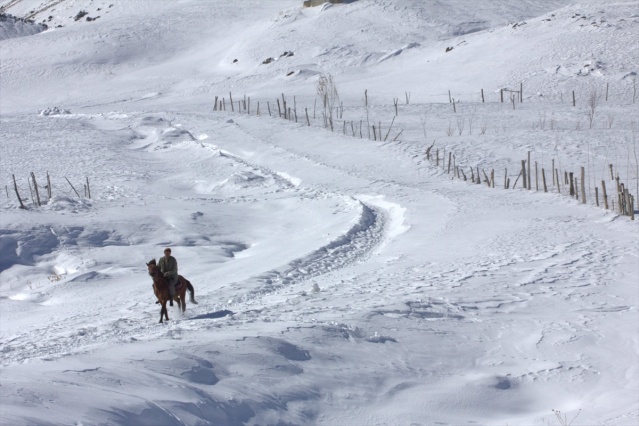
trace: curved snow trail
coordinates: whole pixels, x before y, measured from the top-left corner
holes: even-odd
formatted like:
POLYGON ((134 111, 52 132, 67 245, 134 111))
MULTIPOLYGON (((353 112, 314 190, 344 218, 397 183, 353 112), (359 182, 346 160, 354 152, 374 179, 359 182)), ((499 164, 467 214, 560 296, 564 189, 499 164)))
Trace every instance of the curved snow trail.
MULTIPOLYGON (((246 281, 257 284, 257 288, 242 296, 238 296, 235 300, 247 301, 284 287, 343 268, 372 254, 377 247, 384 241, 390 239, 403 231, 402 216, 403 209, 393 203, 383 201, 380 197, 362 195, 358 201, 352 197, 336 193, 328 193, 320 189, 306 188, 318 195, 346 198, 356 201, 360 206, 360 215, 356 223, 346 232, 327 244, 306 255, 296 259, 281 268, 277 268, 258 274, 246 281), (394 225, 391 232, 388 224, 394 225)), ((269 175, 275 180, 282 181, 289 187, 300 187, 302 180, 285 172, 277 172, 268 167, 257 164, 226 150, 216 147, 222 155, 269 175)))
POLYGON ((357 261, 362 260, 371 255, 374 249, 379 245, 387 231, 387 219, 383 211, 376 207, 361 202, 361 213, 358 221, 347 232, 328 244, 303 257, 294 260, 284 267, 279 269, 274 269, 249 279, 250 282, 257 282, 258 288, 241 297, 241 301, 247 301, 289 285, 296 284, 300 282, 347 266, 357 261))

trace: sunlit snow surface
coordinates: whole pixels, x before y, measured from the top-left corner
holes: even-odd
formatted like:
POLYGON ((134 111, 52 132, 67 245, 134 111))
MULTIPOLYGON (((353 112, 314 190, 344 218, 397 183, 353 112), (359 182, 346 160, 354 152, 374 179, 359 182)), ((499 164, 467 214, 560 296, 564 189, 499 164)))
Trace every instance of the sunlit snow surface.
POLYGON ((553 410, 575 425, 636 425, 639 420, 639 234, 636 221, 604 208, 600 182, 605 180, 610 204, 618 207, 615 175, 637 198, 639 133, 635 84, 639 63, 639 1, 478 1, 469 9, 467 1, 365 0, 302 9, 302 1, 1 0, 3 12, 47 23, 49 29, 41 33, 3 24, 0 45, 0 173, 6 188, 0 202, 0 421, 5 425, 433 425, 561 425, 553 410), (161 324, 145 263, 170 246, 183 275, 193 283, 198 304, 188 303, 185 315, 170 307, 168 323, 161 324), (332 131, 324 126, 322 99, 317 96, 318 78, 331 73, 340 96, 332 131), (586 170, 586 204, 567 195, 563 172, 573 172, 580 181, 580 166, 586 170), (532 190, 524 190, 518 173, 531 152, 532 190), (495 188, 469 182, 472 177, 495 170, 495 188), (548 171, 559 168, 561 194, 548 171), (544 193, 540 169, 546 170, 549 193, 544 193), (13 177, 26 209, 19 209, 13 177), (523 86, 523 103, 510 101, 523 86), (368 122, 382 137, 369 137, 368 122), (37 207, 33 173, 42 205, 37 207), (285 100, 288 119, 279 119, 285 100), (216 96, 226 111, 214 110, 216 96), (597 95, 594 113, 588 101, 597 95))

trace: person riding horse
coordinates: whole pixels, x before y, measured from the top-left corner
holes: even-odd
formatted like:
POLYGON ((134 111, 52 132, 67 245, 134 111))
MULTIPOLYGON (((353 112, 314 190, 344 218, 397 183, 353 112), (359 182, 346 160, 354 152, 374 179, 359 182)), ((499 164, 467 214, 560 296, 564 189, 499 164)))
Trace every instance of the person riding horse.
POLYGON ((164 257, 159 258, 158 266, 163 275, 169 283, 169 289, 171 298, 170 301, 170 306, 173 306, 173 298, 175 295, 175 289, 179 279, 178 276, 178 268, 177 261, 175 257, 171 256, 171 249, 167 247, 164 251, 164 257))

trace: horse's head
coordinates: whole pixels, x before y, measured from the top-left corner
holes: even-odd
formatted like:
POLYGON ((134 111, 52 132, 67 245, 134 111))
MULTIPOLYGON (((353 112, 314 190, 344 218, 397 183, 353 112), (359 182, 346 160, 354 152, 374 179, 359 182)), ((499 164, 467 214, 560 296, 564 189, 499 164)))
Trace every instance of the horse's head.
POLYGON ((157 266, 155 258, 152 259, 152 260, 147 263, 146 263, 148 270, 149 275, 152 276, 154 275, 155 269, 157 269, 157 266))

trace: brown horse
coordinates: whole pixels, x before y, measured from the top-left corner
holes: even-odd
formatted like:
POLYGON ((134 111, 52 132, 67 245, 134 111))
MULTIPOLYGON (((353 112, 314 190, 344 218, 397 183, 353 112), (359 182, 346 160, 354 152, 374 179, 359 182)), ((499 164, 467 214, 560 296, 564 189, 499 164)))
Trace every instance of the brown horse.
MULTIPOLYGON (((153 289, 158 301, 162 306, 160 316, 160 323, 163 323, 163 316, 168 322, 168 311, 165 304, 171 300, 169 286, 169 284, 157 265, 155 259, 153 259, 147 263, 146 262, 149 274, 153 280, 153 289)), ((182 307, 182 312, 185 312, 186 308, 186 290, 189 289, 191 302, 197 304, 194 298, 194 289, 191 283, 183 277, 179 276, 178 284, 176 285, 174 299, 178 304, 178 307, 182 307)))

